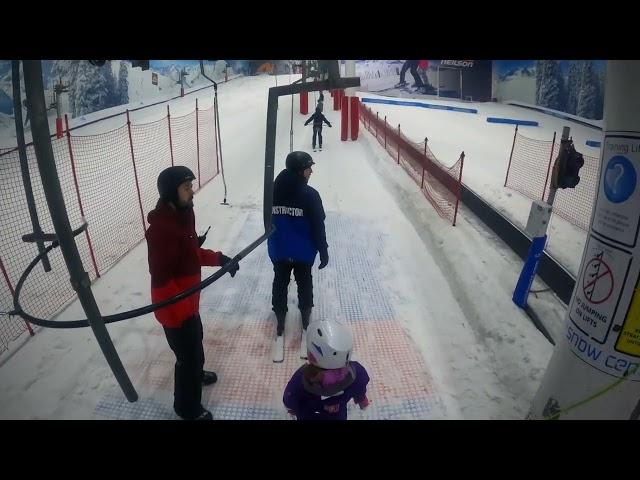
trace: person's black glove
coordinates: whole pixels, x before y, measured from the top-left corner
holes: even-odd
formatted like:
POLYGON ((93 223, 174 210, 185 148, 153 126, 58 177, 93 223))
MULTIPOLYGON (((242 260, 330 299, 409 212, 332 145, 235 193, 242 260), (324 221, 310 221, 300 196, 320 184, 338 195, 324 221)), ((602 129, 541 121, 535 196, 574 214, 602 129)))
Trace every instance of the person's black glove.
MULTIPOLYGON (((227 264, 232 260, 231 258, 221 253, 222 267, 223 267, 227 264)), ((239 265, 237 262, 234 267, 229 271, 229 273, 233 278, 239 269, 239 265)))
POLYGON ((206 240, 207 235, 211 227, 209 226, 205 233, 201 236, 198 236, 199 244, 200 248, 203 245, 206 240))
POLYGON ((328 124, 329 128, 332 128, 332 125, 330 124, 328 124))
POLYGON ((318 268, 321 269, 325 268, 327 266, 329 259, 327 250, 320 252, 320 263, 318 268))

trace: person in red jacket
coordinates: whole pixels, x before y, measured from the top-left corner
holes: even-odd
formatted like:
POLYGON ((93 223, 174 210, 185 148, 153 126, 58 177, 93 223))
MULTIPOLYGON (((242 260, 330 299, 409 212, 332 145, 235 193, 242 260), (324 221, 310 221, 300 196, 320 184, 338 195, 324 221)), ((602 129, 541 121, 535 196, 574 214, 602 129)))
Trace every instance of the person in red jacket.
MULTIPOLYGON (((174 166, 161 171, 157 182, 160 198, 155 209, 148 214, 149 227, 146 233, 149 267, 151 278, 151 300, 155 303, 168 299, 201 282, 201 266, 225 266, 231 259, 220 252, 200 248, 206 238, 206 234, 198 238, 195 228, 192 182, 196 178, 189 168, 182 166, 174 166)), ((177 415, 184 419, 212 420, 212 414, 201 405, 202 386, 216 383, 217 375, 213 372, 204 370, 203 330, 199 310, 199 291, 173 304, 163 307, 154 312, 157 319, 163 327, 169 345, 176 357, 174 384, 174 409, 177 415)), ((240 267, 236 264, 230 273, 232 278, 240 267)))

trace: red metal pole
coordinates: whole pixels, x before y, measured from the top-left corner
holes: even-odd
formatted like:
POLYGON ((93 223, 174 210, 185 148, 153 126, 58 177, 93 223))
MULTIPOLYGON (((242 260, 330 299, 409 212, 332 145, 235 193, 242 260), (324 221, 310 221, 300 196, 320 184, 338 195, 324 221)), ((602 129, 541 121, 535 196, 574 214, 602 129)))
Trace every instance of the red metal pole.
POLYGON ((556 133, 554 130, 554 135, 553 137, 551 149, 548 166, 543 192, 541 200, 544 201, 544 199, 546 191, 547 183, 548 185, 549 174, 551 170, 552 165, 554 148, 555 144, 556 137, 556 133))
POLYGON ((377 140, 378 131, 379 113, 380 112, 376 112, 375 132, 375 136, 377 140))
POLYGON ((63 129, 62 118, 58 117, 56 119, 56 138, 59 139, 63 137, 63 129))
POLYGON ((384 139, 384 144, 385 150, 387 147, 387 128, 388 130, 387 123, 387 117, 385 114, 385 122, 384 139))
POLYGON ((169 138, 170 146, 171 162, 171 166, 174 166, 174 159, 172 143, 171 123, 170 114, 170 107, 171 106, 167 105, 167 114, 168 124, 169 138))
POLYGON ((359 98, 354 96, 355 97, 351 97, 351 140, 354 141, 358 139, 359 129, 359 105, 360 103, 359 98))
POLYGON ((143 229, 146 236, 146 226, 143 208, 142 204, 136 167, 133 146, 131 130, 131 125, 130 120, 129 111, 127 108, 126 112, 128 131, 130 143, 130 148, 134 172, 134 176, 136 185, 140 209, 143 229))
POLYGON ((300 93, 300 113, 304 115, 308 115, 308 92, 304 91, 300 93))
POLYGON ((341 141, 348 141, 348 124, 349 120, 348 113, 348 105, 349 97, 342 97, 341 120, 341 141))
MULTIPOLYGON (((65 114, 65 121, 67 138, 72 171, 80 212, 83 219, 85 218, 85 215, 79 189, 79 187, 72 148, 67 114, 65 114)), ((97 278, 100 278, 100 274, 97 265, 92 244, 89 233, 89 228, 85 229, 85 233, 92 261, 97 278)))
MULTIPOLYGON (((11 283, 7 272, 5 268, 1 258, 0 259, 0 269, 2 272, 9 289, 13 297, 15 295, 15 291, 11 283)), ((32 337, 34 334, 33 330, 30 324, 26 321, 25 322, 25 323, 29 332, 32 337)))
POLYGON ((198 187, 200 190, 201 186, 200 164, 199 145, 199 119, 198 104, 198 100, 196 97, 196 136, 197 155, 197 159, 198 181, 198 187))
POLYGON ((516 125, 514 135, 511 152, 510 154, 508 168, 506 173, 504 185, 502 185, 506 187, 507 182, 513 154, 516 138, 518 130, 518 125, 516 125))
POLYGON ((461 193, 461 181, 465 155, 463 150, 460 157, 461 162, 460 169, 458 185, 458 192, 456 200, 456 204, 454 213, 453 226, 457 225, 456 224, 457 215, 459 204, 461 193))
POLYGON ((1 269, 4 276, 5 280, 12 295, 12 296, 15 295, 15 291, 11 283, 7 272, 5 268, 1 258, 0 259, 0 269, 1 269))
POLYGON ((425 159, 423 163, 422 176, 421 184, 421 188, 425 187, 424 186, 424 185, 425 165, 427 160, 427 152, 426 154, 427 148, 427 138, 425 138, 424 151, 424 155, 425 159))
POLYGON ((398 132, 397 151, 397 162, 399 165, 400 161, 400 135, 401 131, 400 128, 400 124, 398 124, 398 132))

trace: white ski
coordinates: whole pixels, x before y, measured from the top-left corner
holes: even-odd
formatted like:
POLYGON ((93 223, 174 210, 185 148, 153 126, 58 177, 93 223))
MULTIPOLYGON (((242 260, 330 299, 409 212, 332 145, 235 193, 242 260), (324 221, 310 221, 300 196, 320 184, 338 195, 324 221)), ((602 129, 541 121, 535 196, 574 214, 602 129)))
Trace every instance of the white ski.
POLYGON ((303 359, 307 360, 307 347, 306 334, 306 330, 303 329, 302 332, 301 336, 300 351, 300 358, 303 359))
POLYGON ((273 342, 272 357, 274 363, 279 363, 283 362, 284 358, 284 335, 276 336, 273 342))

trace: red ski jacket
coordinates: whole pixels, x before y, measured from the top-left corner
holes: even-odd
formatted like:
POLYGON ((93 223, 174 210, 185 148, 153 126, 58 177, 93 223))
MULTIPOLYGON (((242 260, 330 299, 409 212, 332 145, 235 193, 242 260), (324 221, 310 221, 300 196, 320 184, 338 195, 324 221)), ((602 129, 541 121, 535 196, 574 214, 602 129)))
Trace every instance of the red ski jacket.
MULTIPOLYGON (((153 304, 165 300, 201 282, 201 266, 221 266, 221 253, 199 247, 198 237, 195 230, 195 217, 192 209, 183 211, 175 209, 170 205, 160 200, 153 211, 148 214, 149 227, 146 233, 148 252, 149 269, 151 276, 151 297, 153 304)), ((180 327, 184 321, 198 313, 200 293, 199 291, 171 305, 158 309, 154 313, 158 321, 165 327, 180 327)))

